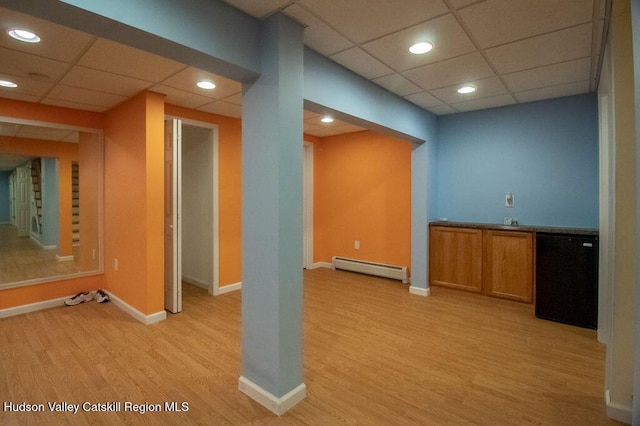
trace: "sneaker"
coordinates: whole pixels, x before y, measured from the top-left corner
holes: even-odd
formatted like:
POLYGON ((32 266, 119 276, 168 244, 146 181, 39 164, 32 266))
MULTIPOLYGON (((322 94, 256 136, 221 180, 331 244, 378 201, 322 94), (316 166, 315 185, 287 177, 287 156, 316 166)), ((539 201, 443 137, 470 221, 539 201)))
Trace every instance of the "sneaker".
POLYGON ((96 294, 95 299, 98 303, 105 303, 110 301, 109 296, 102 290, 98 290, 96 294))
POLYGON ((65 301, 65 305, 70 306, 78 305, 78 304, 86 302, 93 300, 94 296, 93 292, 82 292, 77 294, 71 298, 65 301))

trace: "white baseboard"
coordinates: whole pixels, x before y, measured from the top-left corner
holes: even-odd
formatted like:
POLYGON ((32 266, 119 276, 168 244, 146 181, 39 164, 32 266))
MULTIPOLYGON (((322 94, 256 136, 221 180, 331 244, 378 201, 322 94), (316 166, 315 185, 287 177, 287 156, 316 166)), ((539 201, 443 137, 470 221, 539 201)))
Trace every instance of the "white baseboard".
POLYGON ((307 268, 311 270, 321 268, 328 268, 333 269, 333 266, 331 262, 316 262, 309 268, 307 268))
POLYGON ((143 324, 148 325, 156 323, 165 320, 167 316, 165 311, 163 310, 150 315, 146 315, 116 296, 112 292, 106 291, 112 303, 124 311, 143 324))
POLYGON ((410 294, 418 295, 421 296, 425 297, 430 296, 430 288, 424 288, 412 286, 410 286, 409 289, 410 294))
POLYGON ((622 405, 617 403, 611 402, 610 395, 610 390, 606 388, 605 393, 606 413, 609 418, 625 423, 630 424, 632 423, 632 407, 622 405))
POLYGON ((298 386, 283 396, 279 398, 254 383, 243 376, 239 377, 239 390, 253 399, 275 414, 280 416, 300 402, 306 397, 306 385, 303 383, 298 386))
POLYGON ((187 283, 204 289, 209 290, 210 286, 207 282, 188 276, 183 275, 182 278, 183 281, 187 282, 187 283))
POLYGON ((216 289, 214 289, 214 295, 219 295, 227 293, 234 291, 241 290, 242 286, 242 282, 238 282, 238 283, 231 284, 222 286, 220 286, 216 289))
POLYGON ((73 295, 69 296, 54 299, 13 307, 2 309, 0 309, 0 318, 4 318, 18 315, 37 311, 51 308, 56 307, 63 306, 65 300, 73 296, 73 295))
MULTIPOLYGON (((73 294, 68 296, 19 306, 2 309, 0 309, 0 318, 4 318, 60 306, 64 306, 64 301, 74 296, 73 294)), ((110 292, 107 292, 111 301, 118 307, 139 321, 146 325, 149 325, 166 319, 166 311, 162 311, 150 315, 146 315, 131 306, 110 292)))
POLYGON ((74 256, 73 255, 63 256, 56 255, 56 260, 59 262, 72 261, 74 260, 74 256))

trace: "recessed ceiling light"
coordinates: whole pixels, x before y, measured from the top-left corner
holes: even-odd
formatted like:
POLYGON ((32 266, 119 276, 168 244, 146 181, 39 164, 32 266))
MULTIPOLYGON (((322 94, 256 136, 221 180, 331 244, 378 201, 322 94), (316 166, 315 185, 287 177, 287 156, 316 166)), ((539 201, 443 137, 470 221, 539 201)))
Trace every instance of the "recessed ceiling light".
POLYGON ((11 81, 5 80, 0 80, 0 86, 2 87, 11 88, 15 88, 19 86, 15 83, 11 81))
POLYGON ((40 37, 36 34, 27 30, 14 28, 7 31, 8 34, 13 38, 17 40, 29 43, 37 43, 41 41, 40 37))
POLYGON ((466 85, 456 90, 461 94, 467 94, 475 92, 478 89, 474 86, 470 85, 466 85))
POLYGON ((429 42, 420 42, 413 45, 409 48, 409 51, 414 54, 423 54, 428 52, 432 50, 433 46, 433 44, 429 42))
POLYGON ((329 116, 326 116, 321 119, 321 122, 326 123, 331 123, 335 120, 333 118, 329 116))
POLYGON ((202 80, 204 81, 199 81, 197 84, 197 86, 203 89, 210 90, 214 89, 217 86, 213 83, 214 82, 202 80))

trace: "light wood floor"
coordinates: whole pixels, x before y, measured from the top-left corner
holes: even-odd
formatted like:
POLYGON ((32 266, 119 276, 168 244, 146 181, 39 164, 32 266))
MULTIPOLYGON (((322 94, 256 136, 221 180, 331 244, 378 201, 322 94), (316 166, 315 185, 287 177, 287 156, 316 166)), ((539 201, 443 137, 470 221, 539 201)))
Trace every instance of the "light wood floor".
POLYGON ((189 402, 189 411, 181 413, 49 413, 0 413, 0 425, 26 424, 305 424, 324 425, 347 424, 386 425, 394 424, 569 425, 617 424, 605 418, 603 396, 603 346, 597 343, 595 331, 535 319, 531 306, 442 288, 432 288, 432 297, 413 296, 398 282, 325 269, 305 271, 304 364, 308 397, 279 419, 236 389, 240 370, 240 291, 210 298, 203 289, 184 285, 184 312, 155 325, 143 326, 111 304, 87 303, 73 307, 62 307, 0 320, 0 401, 39 403, 54 401, 103 403, 113 401, 131 401, 135 403, 189 402))
MULTIPOLYGON (((5 224, 0 224, 0 284, 71 274, 82 271, 77 261, 58 262, 56 258, 57 250, 45 250, 29 237, 18 237, 17 227, 5 224)), ((74 257, 78 259, 78 249, 74 248, 74 257)))

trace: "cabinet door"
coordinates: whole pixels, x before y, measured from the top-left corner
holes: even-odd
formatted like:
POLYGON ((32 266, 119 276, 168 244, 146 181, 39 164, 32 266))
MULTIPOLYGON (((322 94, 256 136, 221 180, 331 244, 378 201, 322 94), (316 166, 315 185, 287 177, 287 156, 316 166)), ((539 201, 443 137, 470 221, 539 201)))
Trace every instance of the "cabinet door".
POLYGON ((483 250, 484 254, 483 278, 485 293, 492 296, 511 299, 531 303, 533 290, 533 236, 531 232, 501 231, 486 230, 483 238, 484 244, 483 250))
POLYGON ((482 231, 474 229, 432 226, 430 230, 430 247, 429 262, 430 284, 452 287, 481 293, 482 287, 482 231))

